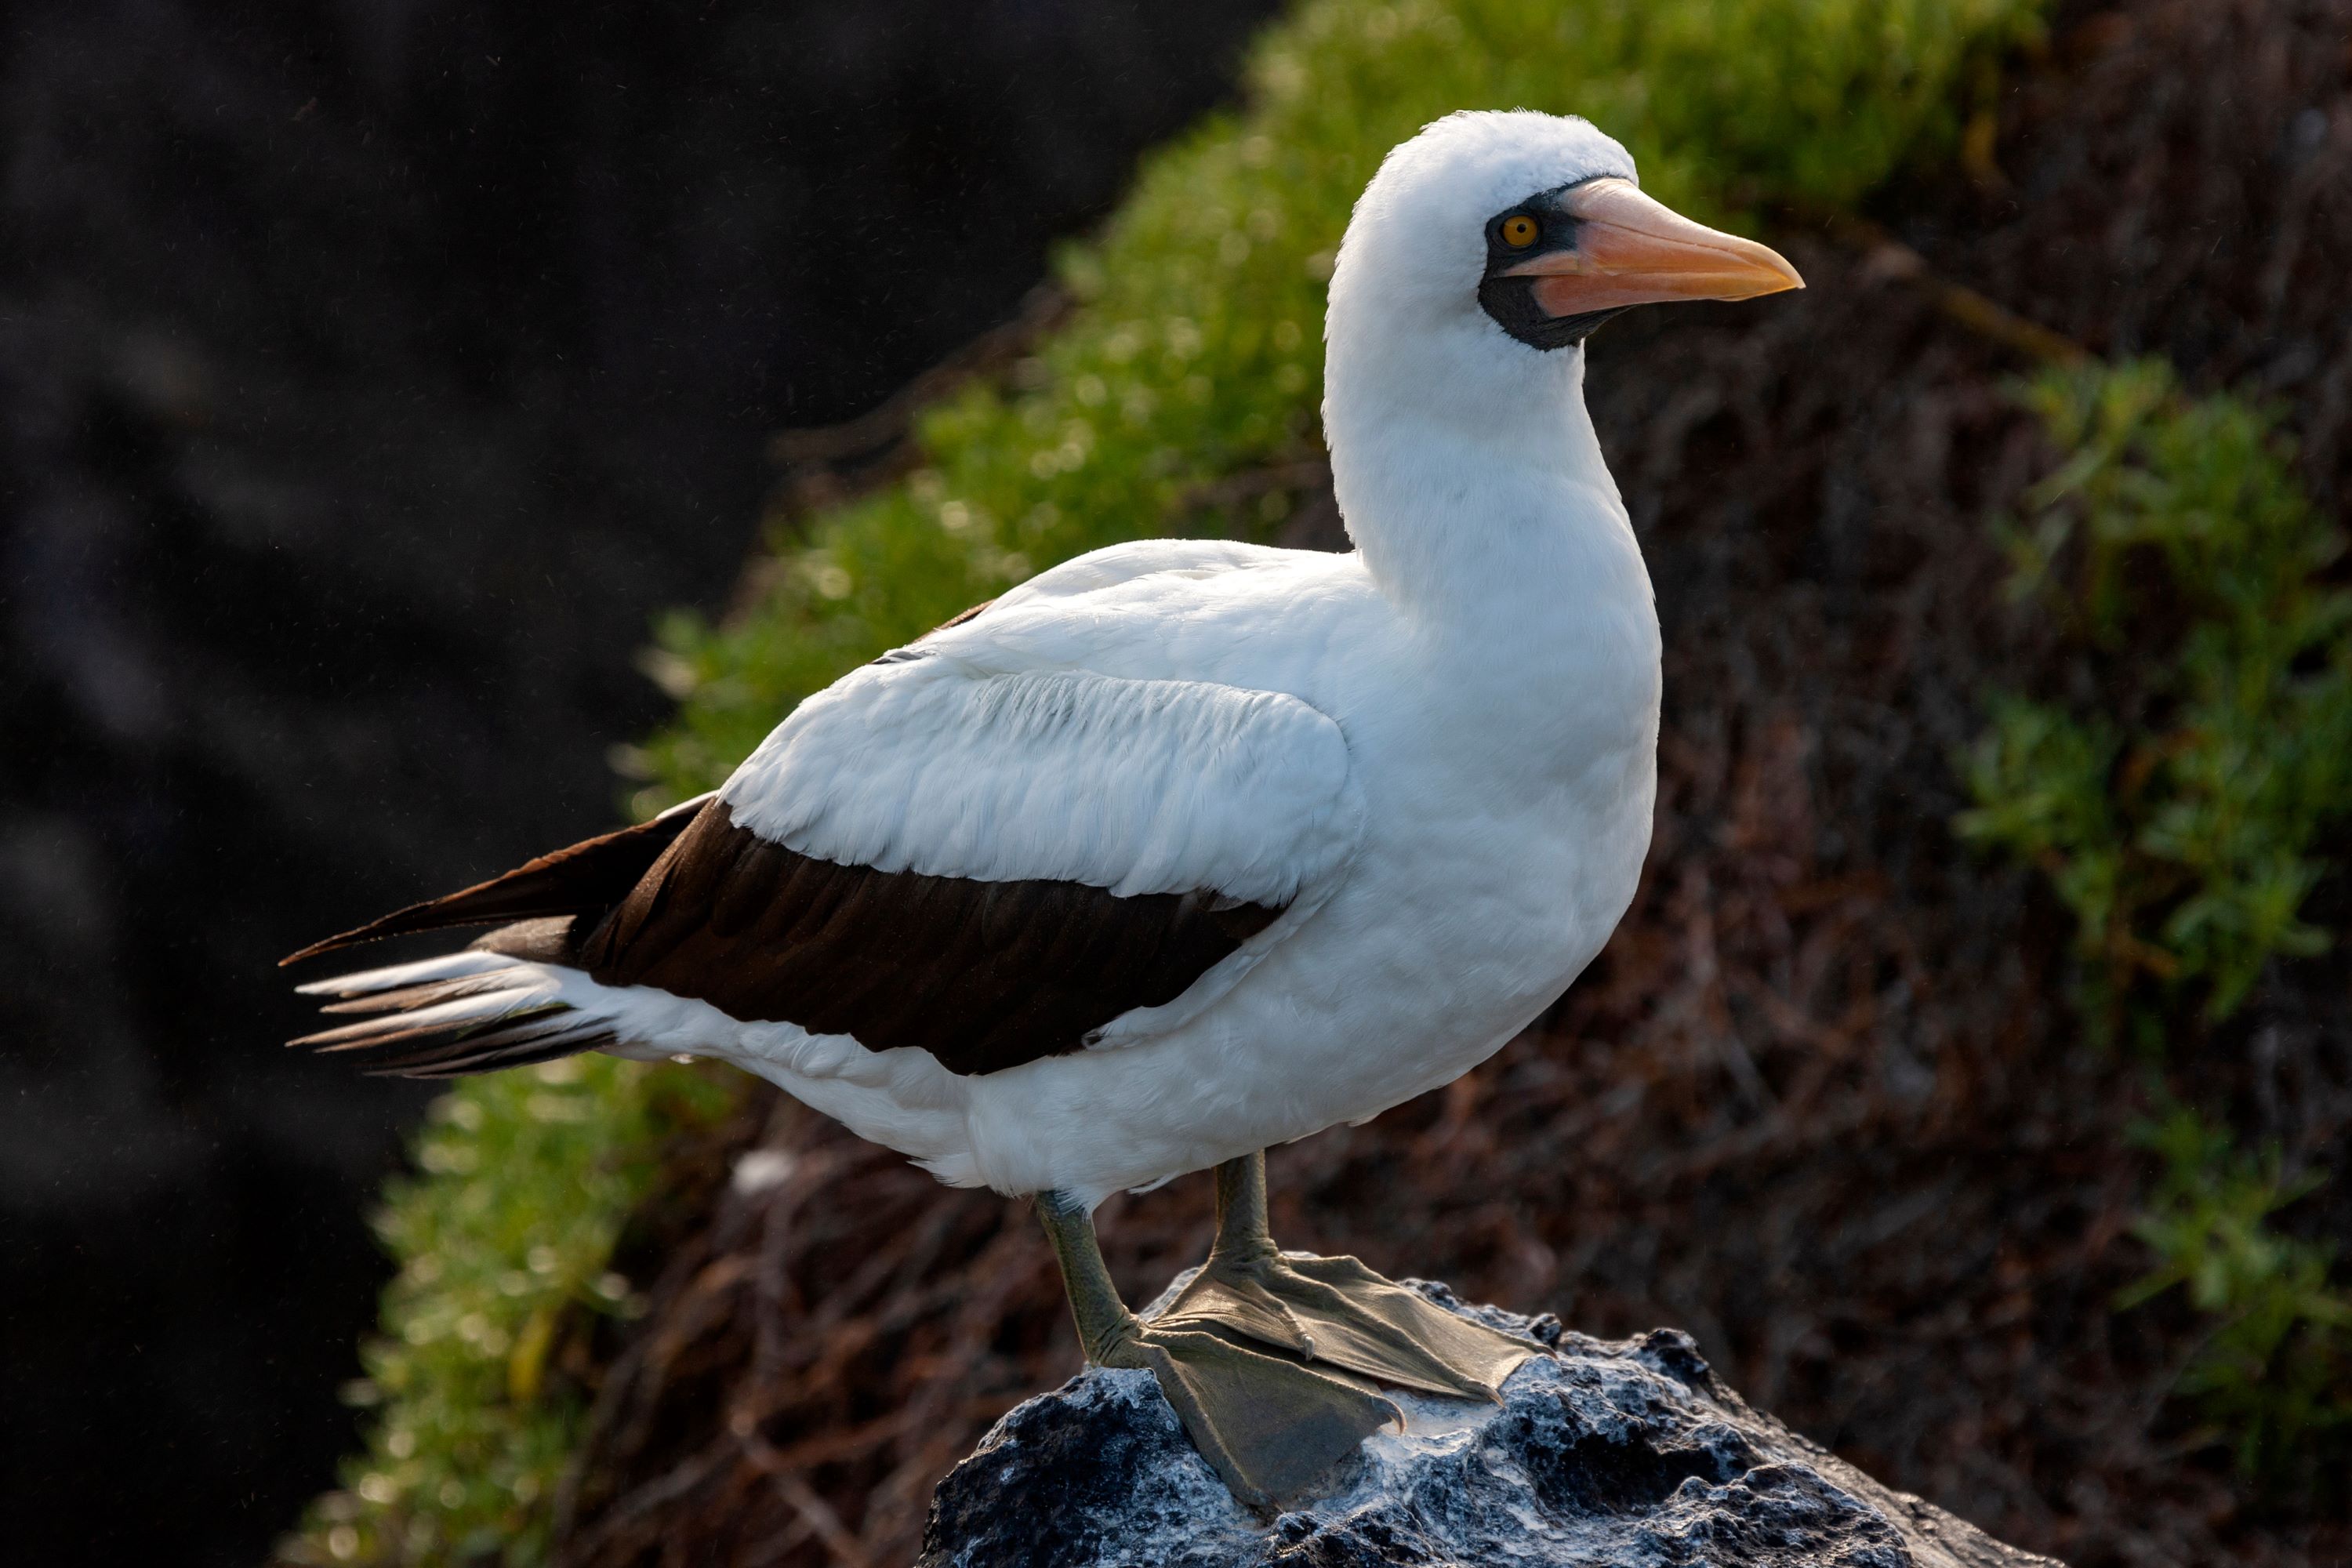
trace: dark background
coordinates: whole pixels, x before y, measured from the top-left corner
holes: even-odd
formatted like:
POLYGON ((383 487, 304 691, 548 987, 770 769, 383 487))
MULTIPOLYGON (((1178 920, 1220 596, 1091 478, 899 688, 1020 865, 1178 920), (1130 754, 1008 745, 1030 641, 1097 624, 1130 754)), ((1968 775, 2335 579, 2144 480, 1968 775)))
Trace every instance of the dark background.
POLYGON ((823 0, 806 4, 65 1, 0 10, 0 1509, 17 1561, 249 1563, 323 1484, 353 1430, 335 1397, 385 1273, 362 1216, 424 1096, 277 1050, 305 1021, 271 963, 299 943, 613 823, 620 792, 605 753, 658 721, 664 702, 631 665, 660 608, 719 605, 760 529, 771 432, 845 419, 1017 306, 1055 237, 1081 230, 1117 197, 1137 153, 1220 99, 1263 0, 1169 6, 1076 0, 823 0))

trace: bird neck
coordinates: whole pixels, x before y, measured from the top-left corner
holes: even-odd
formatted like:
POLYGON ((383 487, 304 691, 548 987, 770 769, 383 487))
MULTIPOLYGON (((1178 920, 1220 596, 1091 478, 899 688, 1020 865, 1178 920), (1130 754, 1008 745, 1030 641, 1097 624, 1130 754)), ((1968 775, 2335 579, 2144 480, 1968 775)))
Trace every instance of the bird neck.
POLYGON ((1338 502, 1367 570, 1384 595, 1417 619, 1487 621, 1538 604, 1568 615, 1594 597, 1649 600, 1650 585, 1619 493, 1605 464, 1582 393, 1583 351, 1581 345, 1546 355, 1534 377, 1513 377, 1507 388, 1455 382, 1465 395, 1447 397, 1443 384, 1389 367, 1331 364, 1324 411, 1338 502))

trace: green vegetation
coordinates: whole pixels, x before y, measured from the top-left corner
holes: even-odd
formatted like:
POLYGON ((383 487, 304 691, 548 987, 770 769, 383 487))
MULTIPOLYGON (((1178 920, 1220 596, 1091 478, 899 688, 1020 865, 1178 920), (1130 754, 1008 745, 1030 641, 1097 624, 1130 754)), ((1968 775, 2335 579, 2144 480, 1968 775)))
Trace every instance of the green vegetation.
POLYGON ((393 1183, 375 1225, 402 1268, 384 1298, 382 1332, 362 1349, 367 1376, 346 1390, 352 1401, 376 1411, 368 1452, 343 1463, 344 1489, 321 1497, 281 1552, 283 1561, 318 1564, 541 1561, 552 1497, 578 1436, 585 1396, 566 1366, 578 1363, 599 1321, 635 1310, 630 1281, 609 1270, 615 1238, 644 1196, 669 1133, 720 1113, 733 1091, 695 1072, 596 1056, 471 1079, 438 1101, 412 1151, 422 1174, 393 1183))
POLYGON ((2130 1026, 2151 1048, 2164 1046, 2172 1005, 2194 994, 2211 1021, 2238 1006, 2272 954, 2310 955, 2329 940, 2299 914, 2324 868, 2313 853, 2322 830, 2352 807, 2352 598, 2317 575, 2343 550, 2343 536, 2302 496, 2269 418, 2235 398, 2181 399, 2165 366, 2145 363, 2046 373, 2025 394, 2067 460, 2028 495, 2029 517, 2005 528, 2016 567, 2013 590, 2054 615, 2103 660, 2102 692, 2134 692, 2129 711, 2006 700, 1966 770, 1979 807, 1961 819, 1962 832, 2043 866, 2077 921, 2087 1018, 2105 1038, 2130 1026))
MULTIPOLYGON (((2026 496, 2027 516, 2005 524, 2017 595, 2058 619, 2095 660, 2098 707, 2006 698, 1993 704, 1991 727, 1963 765, 1978 806, 1959 818, 1960 832, 2042 868, 2076 920, 2084 1020, 2098 1041, 2126 1041, 2156 1060, 2237 1009, 2272 958, 2324 952, 2331 937, 2303 919, 2306 897, 2326 871, 2323 835, 2352 816, 2352 600, 2321 576, 2344 551, 2342 532, 2312 508, 2292 477, 2290 451, 2263 412, 2231 397, 2183 398, 2167 366, 2145 362, 2044 373, 2023 394, 2066 460, 2026 496)), ((2267 1217, 2309 1188, 2282 1180, 2275 1155, 2249 1161, 2189 1112, 2176 1112, 2150 1135, 2168 1165, 2138 1232, 2160 1260, 2126 1305, 2183 1285, 2197 1308, 2223 1318, 2181 1384, 2231 1433, 2242 1465, 2273 1474, 2314 1436, 2352 1423, 2352 1295, 2328 1283, 2331 1251, 2273 1233, 2267 1217)))
POLYGON ((2285 1179, 2275 1149, 2250 1157, 2236 1152, 2228 1131, 2210 1128, 2192 1111, 2179 1109, 2145 1131, 2145 1142, 2167 1162, 2148 1211, 2134 1229, 2159 1258, 2159 1267, 2122 1296, 2118 1306, 2129 1308, 2179 1286, 2199 1310, 2221 1319, 2180 1384, 2231 1437, 2238 1463, 2249 1474, 2280 1475, 2319 1451, 2319 1442, 2352 1431, 2352 1297, 2328 1282, 2336 1248, 2279 1234, 2267 1224, 2271 1215, 2319 1185, 2316 1176, 2285 1179))
MULTIPOLYGON (((794 703, 848 668, 1061 559, 1118 540, 1168 533, 1249 533, 1276 524, 1293 501, 1283 465, 1316 453, 1323 287, 1349 206, 1384 152, 1428 120, 1462 107, 1522 107, 1583 113, 1631 147, 1649 191, 1696 216, 1738 229, 1765 201, 1848 206, 1908 162, 1948 153, 1972 104, 1990 96, 1995 58, 2036 27, 2040 0, 1313 0, 1261 38, 1248 67, 1245 110, 1211 120, 1146 163, 1131 195, 1097 241, 1066 248, 1057 268, 1078 309, 1002 387, 973 386, 920 416, 913 477, 772 542, 778 557, 756 605, 721 627, 682 614, 662 626, 656 671, 683 705, 677 723, 641 752, 640 815, 712 784, 794 703)), ((382 1229, 401 1267, 362 1392, 382 1405, 370 1449, 287 1549, 299 1561, 392 1563, 494 1557, 514 1566, 540 1560, 552 1490, 579 1429, 580 1399, 538 1372, 593 1313, 619 1310, 598 1288, 619 1225, 647 1177, 672 1076, 596 1061, 569 1085, 523 1072, 465 1087, 444 1102, 418 1151, 425 1175, 394 1191, 382 1229)))

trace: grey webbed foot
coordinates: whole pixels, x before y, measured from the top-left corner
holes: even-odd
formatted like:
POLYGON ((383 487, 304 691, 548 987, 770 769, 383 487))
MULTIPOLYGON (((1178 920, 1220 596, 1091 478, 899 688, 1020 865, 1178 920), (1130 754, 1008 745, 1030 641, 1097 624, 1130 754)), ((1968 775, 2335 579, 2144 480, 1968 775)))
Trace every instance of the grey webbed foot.
POLYGON ((1402 1420, 1397 1407, 1378 1391, 1383 1385, 1445 1397, 1492 1400, 1512 1369, 1545 1348, 1467 1321, 1381 1276, 1355 1258, 1280 1255, 1266 1234, 1263 1156, 1253 1154, 1218 1167, 1219 1232, 1209 1261, 1164 1312, 1147 1321, 1129 1311, 1111 1285, 1088 1217, 1046 1195, 1038 1207, 1060 1258, 1084 1349, 1097 1365, 1150 1368, 1196 1447, 1240 1500, 1263 1509, 1299 1495, 1373 1432, 1402 1420))
POLYGON ((1280 1353, 1213 1319, 1142 1321, 1124 1306, 1109 1279, 1088 1216, 1045 1194, 1038 1202, 1039 1214, 1058 1254, 1083 1350, 1098 1366, 1150 1369, 1196 1447, 1239 1500, 1265 1509, 1298 1495, 1373 1432, 1401 1420, 1395 1405, 1353 1378, 1306 1364, 1298 1355, 1280 1353))
POLYGON ((1492 1401, 1508 1373, 1544 1347, 1478 1325, 1384 1278, 1352 1257, 1276 1256, 1245 1264, 1222 1263, 1214 1258, 1153 1323, 1157 1328, 1205 1328, 1255 1341, 1318 1366, 1329 1366, 1382 1384, 1440 1396, 1492 1401))

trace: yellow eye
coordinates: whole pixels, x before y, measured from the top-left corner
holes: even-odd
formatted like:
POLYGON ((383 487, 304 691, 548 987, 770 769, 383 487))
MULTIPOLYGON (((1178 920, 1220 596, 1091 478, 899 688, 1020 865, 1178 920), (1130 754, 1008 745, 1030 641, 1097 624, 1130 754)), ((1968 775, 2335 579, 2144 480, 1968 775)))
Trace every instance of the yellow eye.
POLYGON ((1500 234, 1505 243, 1514 248, 1524 248, 1534 243, 1538 235, 1538 226, 1531 216, 1523 214, 1513 216, 1504 220, 1500 227, 1500 234))

